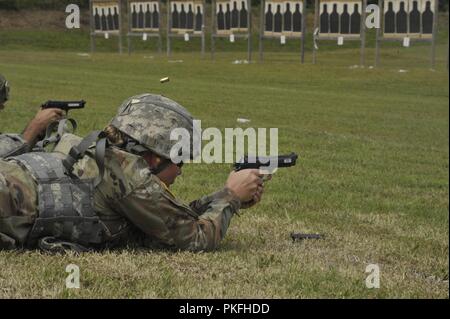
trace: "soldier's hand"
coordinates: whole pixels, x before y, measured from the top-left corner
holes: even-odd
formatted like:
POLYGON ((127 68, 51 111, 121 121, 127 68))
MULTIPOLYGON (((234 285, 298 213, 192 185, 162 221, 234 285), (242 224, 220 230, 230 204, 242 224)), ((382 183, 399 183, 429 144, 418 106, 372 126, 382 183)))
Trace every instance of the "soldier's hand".
POLYGON ((26 143, 32 144, 36 140, 39 135, 43 133, 49 124, 56 121, 61 119, 64 115, 63 111, 59 109, 44 109, 39 111, 27 126, 23 133, 23 138, 28 142, 26 143))
POLYGON ((255 194, 251 200, 246 202, 242 202, 241 205, 241 209, 247 209, 254 206, 255 205, 261 201, 264 190, 264 184, 260 186, 259 186, 255 194))
POLYGON ((259 169, 247 169, 242 171, 234 172, 236 171, 231 172, 228 178, 225 186, 234 192, 238 196, 242 203, 249 202, 253 200, 260 202, 263 191, 263 174, 260 174, 259 169))

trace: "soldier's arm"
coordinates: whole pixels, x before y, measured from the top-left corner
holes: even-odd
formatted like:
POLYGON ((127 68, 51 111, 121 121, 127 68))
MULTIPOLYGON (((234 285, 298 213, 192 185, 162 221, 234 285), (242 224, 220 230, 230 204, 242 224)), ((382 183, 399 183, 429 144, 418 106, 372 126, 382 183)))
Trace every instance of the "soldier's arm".
POLYGON ((134 191, 119 203, 121 210, 131 222, 143 231, 151 239, 170 248, 194 251, 211 250, 216 249, 226 233, 232 217, 240 209, 240 199, 226 187, 212 196, 206 206, 202 215, 198 214, 188 206, 178 201, 155 176, 146 185, 134 191))
POLYGON ((44 133, 45 130, 49 124, 62 118, 64 111, 57 109, 45 109, 39 111, 26 127, 22 134, 0 134, 0 158, 4 158, 10 156, 16 156, 25 153, 32 149, 40 134, 44 133))
MULTIPOLYGON (((258 169, 247 169, 239 172, 231 172, 227 180, 226 185, 229 189, 233 189, 234 194, 238 195, 242 202, 240 206, 241 209, 249 208, 259 202, 261 198, 263 190, 263 179, 258 169), (247 198, 247 200, 242 201, 243 198, 247 198)), ((203 197, 190 203, 189 207, 200 215, 208 211, 210 203, 218 197, 221 193, 217 192, 203 197)), ((269 175, 266 180, 270 180, 271 176, 269 175)))
POLYGON ((53 109, 41 109, 29 123, 25 128, 22 134, 24 139, 30 146, 31 149, 35 144, 41 134, 45 133, 47 126, 53 122, 60 120, 64 116, 64 112, 60 109, 56 109, 52 108, 53 109))
POLYGON ((19 155, 28 151, 29 149, 29 145, 22 136, 18 134, 0 134, 0 158, 6 158, 4 157, 19 155))
POLYGON ((218 196, 220 196, 220 191, 207 195, 203 196, 200 198, 189 203, 189 207, 199 215, 200 215, 206 212, 211 202, 218 196))

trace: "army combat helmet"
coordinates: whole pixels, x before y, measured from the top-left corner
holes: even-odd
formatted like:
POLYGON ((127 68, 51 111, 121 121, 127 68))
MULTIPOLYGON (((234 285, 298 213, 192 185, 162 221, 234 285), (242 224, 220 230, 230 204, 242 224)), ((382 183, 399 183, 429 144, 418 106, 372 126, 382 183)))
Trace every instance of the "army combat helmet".
POLYGON ((9 98, 9 87, 8 82, 0 73, 0 105, 1 105, 6 102, 9 98))
POLYGON ((160 156, 166 159, 170 159, 177 155, 185 161, 195 158, 198 152, 194 146, 200 135, 198 131, 194 128, 192 115, 182 106, 176 102, 170 99, 160 95, 150 94, 144 94, 128 98, 120 107, 117 114, 112 120, 110 124, 136 141, 137 145, 133 146, 132 151, 139 153, 150 150, 160 156), (182 147, 182 155, 179 151, 181 150, 178 138, 175 133, 175 140, 171 139, 171 131, 180 132, 179 129, 184 132, 189 133, 189 144, 182 147), (175 154, 172 150, 173 147, 180 154, 175 154))

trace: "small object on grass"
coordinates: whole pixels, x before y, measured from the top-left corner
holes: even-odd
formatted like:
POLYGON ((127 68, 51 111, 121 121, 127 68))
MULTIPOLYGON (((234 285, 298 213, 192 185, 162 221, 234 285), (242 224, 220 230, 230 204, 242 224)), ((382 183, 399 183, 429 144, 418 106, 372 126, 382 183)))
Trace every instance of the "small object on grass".
POLYGON ((405 37, 404 39, 403 37, 403 47, 410 47, 410 39, 409 37, 405 37))
POLYGON ((307 239, 323 239, 324 237, 324 236, 320 234, 316 234, 298 233, 291 233, 291 237, 294 242, 297 240, 297 241, 307 239))
POLYGON ((170 81, 169 77, 165 77, 161 79, 160 78, 160 83, 162 83, 162 84, 170 81))
POLYGON ((236 60, 231 63, 233 64, 249 64, 249 61, 247 60, 236 60))
POLYGON ((250 122, 250 119, 242 118, 237 118, 237 122, 240 123, 246 123, 250 122))

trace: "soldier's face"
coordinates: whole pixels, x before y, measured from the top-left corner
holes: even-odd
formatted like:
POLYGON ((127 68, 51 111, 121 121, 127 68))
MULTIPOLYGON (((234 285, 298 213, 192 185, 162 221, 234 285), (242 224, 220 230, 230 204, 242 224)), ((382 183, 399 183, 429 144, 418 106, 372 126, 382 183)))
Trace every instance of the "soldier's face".
POLYGON ((181 168, 175 164, 171 163, 164 170, 158 174, 157 173, 158 178, 166 184, 166 186, 169 186, 173 184, 178 176, 182 174, 181 168))
MULTIPOLYGON (((171 163, 167 166, 166 166, 164 170, 157 174, 158 178, 163 182, 164 182, 166 186, 169 186, 173 184, 178 176, 182 174, 181 167, 183 165, 177 165, 173 163, 171 163)), ((148 163, 150 168, 155 168, 159 166, 161 162, 161 158, 151 153, 146 154, 142 156, 147 162, 148 163)))

